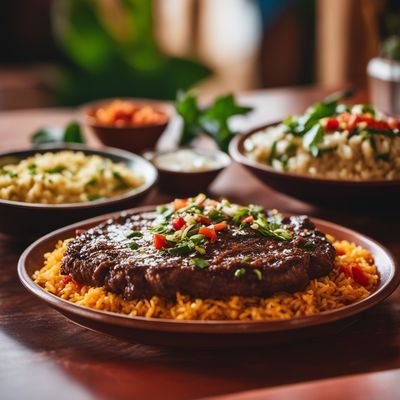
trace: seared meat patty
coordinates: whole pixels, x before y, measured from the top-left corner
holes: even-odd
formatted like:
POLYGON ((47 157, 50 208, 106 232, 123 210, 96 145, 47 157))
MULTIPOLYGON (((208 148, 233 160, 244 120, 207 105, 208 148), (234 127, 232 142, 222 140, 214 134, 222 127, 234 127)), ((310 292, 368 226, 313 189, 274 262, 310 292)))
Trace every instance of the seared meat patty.
POLYGON ((277 240, 261 234, 253 224, 230 225, 219 232, 217 241, 205 240, 201 256, 194 250, 184 255, 174 255, 164 249, 154 248, 154 236, 150 228, 158 214, 150 212, 146 213, 122 216, 114 220, 110 220, 79 235, 70 242, 62 260, 61 273, 70 275, 77 282, 93 286, 104 286, 107 290, 122 295, 125 299, 146 298, 156 296, 172 298, 179 292, 198 298, 222 298, 233 295, 246 296, 267 296, 279 291, 293 292, 304 289, 311 279, 327 275, 333 268, 336 253, 333 247, 322 233, 315 229, 314 225, 306 216, 293 216, 281 220, 281 228, 291 233, 288 240, 277 240), (135 236, 131 232, 142 232, 135 236), (198 259, 204 260, 200 266, 198 259))

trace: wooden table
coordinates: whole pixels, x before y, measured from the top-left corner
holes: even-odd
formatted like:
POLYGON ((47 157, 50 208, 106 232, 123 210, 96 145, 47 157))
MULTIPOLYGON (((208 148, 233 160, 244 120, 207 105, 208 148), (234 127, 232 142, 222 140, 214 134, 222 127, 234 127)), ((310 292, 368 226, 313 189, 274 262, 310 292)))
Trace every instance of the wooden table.
MULTIPOLYGON (((350 328, 333 337, 321 337, 302 343, 293 343, 262 349, 235 349, 219 351, 167 349, 128 343, 80 328, 30 295, 19 283, 16 271, 18 257, 26 245, 1 237, 0 246, 0 398, 5 399, 135 399, 190 399, 226 395, 226 399, 341 398, 363 399, 368 398, 394 399, 400 397, 397 383, 400 375, 400 327, 400 292, 398 291, 382 304, 359 317, 350 328)), ((212 186, 212 194, 225 196, 243 203, 252 202, 294 213, 306 213, 342 224, 371 236, 385 245, 400 259, 400 246, 399 237, 400 215, 377 210, 369 213, 352 213, 315 208, 276 193, 260 184, 256 179, 237 165, 231 165, 212 186)), ((247 121, 237 120, 237 126, 244 128, 278 119, 289 113, 302 111, 308 104, 324 95, 327 91, 312 89, 285 89, 254 92, 242 95, 243 103, 254 104, 258 109, 247 121)), ((0 151, 27 146, 29 134, 39 126, 64 123, 74 117, 74 110, 48 110, 0 112, 0 151)), ((147 205, 169 200, 168 196, 155 192, 146 200, 147 205)))

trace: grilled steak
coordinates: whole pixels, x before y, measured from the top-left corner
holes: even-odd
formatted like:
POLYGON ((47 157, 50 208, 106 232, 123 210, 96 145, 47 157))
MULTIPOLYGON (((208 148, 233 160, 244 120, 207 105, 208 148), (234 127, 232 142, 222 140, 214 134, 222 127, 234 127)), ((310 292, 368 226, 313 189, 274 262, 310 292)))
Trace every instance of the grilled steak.
POLYGON ((260 229, 260 214, 251 211, 240 221, 234 224, 235 217, 219 211, 219 219, 226 217, 224 222, 211 224, 210 207, 202 206, 193 213, 184 210, 163 218, 159 225, 160 215, 153 212, 121 216, 83 232, 70 242, 62 260, 61 273, 70 275, 77 282, 93 286, 104 286, 107 290, 122 295, 125 299, 148 298, 152 296, 173 297, 179 292, 200 298, 221 298, 234 295, 247 296, 266 296, 279 291, 293 292, 304 289, 311 279, 327 275, 333 267, 336 253, 333 247, 306 216, 295 216, 283 218, 276 224, 276 217, 267 227, 271 230, 260 229), (156 244, 155 235, 166 240, 156 244), (153 233, 158 230, 168 231, 163 234, 153 233), (178 242, 173 241, 178 236, 178 242), (209 227, 202 230, 205 225, 209 227))

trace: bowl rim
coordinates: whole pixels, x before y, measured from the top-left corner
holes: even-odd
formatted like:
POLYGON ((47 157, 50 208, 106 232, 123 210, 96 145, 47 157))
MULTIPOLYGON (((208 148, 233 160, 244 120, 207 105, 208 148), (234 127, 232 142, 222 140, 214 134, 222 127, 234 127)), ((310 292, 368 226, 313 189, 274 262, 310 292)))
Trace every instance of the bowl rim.
POLYGON ((349 179, 343 180, 339 179, 315 177, 304 174, 299 174, 288 172, 282 172, 277 170, 270 166, 261 163, 245 155, 244 150, 244 142, 251 136, 267 128, 274 127, 279 125, 284 121, 280 120, 253 128, 249 131, 236 135, 229 144, 229 153, 233 160, 243 165, 263 172, 271 176, 281 176, 300 181, 312 183, 318 183, 330 185, 336 185, 351 186, 355 185, 362 186, 393 186, 400 185, 400 179, 390 180, 378 179, 380 180, 359 180, 349 179))
POLYGON ((4 157, 18 156, 19 154, 28 153, 35 154, 50 151, 59 151, 66 150, 88 152, 96 154, 106 158, 108 154, 120 157, 126 161, 136 160, 144 164, 151 173, 151 178, 146 180, 143 184, 120 195, 98 200, 73 203, 47 204, 16 201, 12 200, 0 199, 0 204, 8 205, 20 208, 39 209, 50 209, 64 210, 77 208, 81 209, 101 207, 105 205, 110 205, 115 204, 145 192, 155 185, 158 179, 158 172, 154 165, 143 157, 125 150, 104 146, 97 148, 81 144, 70 143, 60 144, 45 144, 35 147, 3 152, 0 152, 0 160, 4 157))
POLYGON ((207 173, 220 171, 228 167, 232 164, 232 160, 230 155, 218 149, 210 149, 195 147, 185 146, 181 146, 174 149, 157 151, 151 152, 152 154, 147 158, 155 167, 158 171, 165 173, 181 175, 207 174, 207 173), (224 159, 224 163, 217 167, 201 171, 178 171, 164 168, 159 166, 155 164, 155 158, 161 155, 175 152, 182 149, 195 150, 206 153, 211 154, 217 155, 219 159, 224 159))
POLYGON ((115 97, 113 98, 106 98, 93 101, 82 104, 78 109, 78 121, 82 124, 90 127, 110 130, 124 130, 128 129, 132 130, 150 128, 160 128, 168 125, 174 114, 174 109, 172 101, 127 97, 115 97), (143 105, 150 105, 165 114, 166 118, 163 122, 161 122, 150 124, 138 124, 134 125, 118 126, 111 124, 97 123, 90 113, 102 105, 108 104, 116 100, 128 101, 134 104, 143 105))
POLYGON ((35 283, 26 270, 26 262, 31 253, 39 246, 45 243, 62 239, 62 235, 69 231, 85 227, 86 229, 110 218, 118 216, 122 213, 137 213, 155 210, 156 206, 146 206, 107 214, 72 224, 52 232, 37 240, 25 249, 18 261, 18 276, 24 287, 34 295, 53 307, 64 313, 114 326, 136 329, 172 332, 209 333, 253 333, 286 331, 322 325, 351 317, 376 305, 391 295, 400 283, 400 267, 389 250, 373 239, 360 233, 337 224, 324 220, 312 218, 317 227, 321 226, 325 229, 332 229, 355 238, 355 242, 360 241, 369 248, 374 249, 374 258, 378 255, 386 260, 390 273, 383 284, 368 297, 355 303, 333 310, 325 311, 312 316, 306 316, 283 320, 261 321, 229 321, 175 320, 159 318, 134 317, 117 313, 93 309, 70 302, 46 291, 42 287, 35 283))

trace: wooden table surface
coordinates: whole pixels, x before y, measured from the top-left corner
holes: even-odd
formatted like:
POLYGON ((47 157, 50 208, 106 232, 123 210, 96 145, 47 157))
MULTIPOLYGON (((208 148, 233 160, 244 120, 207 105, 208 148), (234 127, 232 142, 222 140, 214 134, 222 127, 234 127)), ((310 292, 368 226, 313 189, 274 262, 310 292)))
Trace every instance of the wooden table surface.
MULTIPOLYGON (((270 348, 217 350, 181 350, 132 344, 86 330, 74 324, 29 294, 19 283, 16 270, 18 257, 26 245, 0 237, 0 399, 16 399, 191 399, 220 396, 227 399, 282 399, 290 398, 313 399, 322 398, 363 399, 368 398, 399 399, 398 385, 400 362, 400 294, 399 290, 383 303, 357 318, 353 325, 335 336, 320 337, 301 343, 291 343, 270 348)), ((225 196, 242 203, 253 202, 293 213, 305 213, 342 224, 373 237, 389 248, 400 261, 399 212, 374 211, 359 213, 315 208, 281 195, 263 186, 247 172, 237 165, 233 165, 216 180, 211 189, 212 194, 225 196)), ((284 117, 287 113, 300 112, 311 102, 328 93, 316 88, 303 89, 279 89, 254 92, 242 95, 243 103, 255 105, 258 109, 246 120, 240 119, 236 121, 237 126, 244 129, 284 117)), ((75 116, 74 110, 45 110, 0 112, 0 151, 28 146, 30 133, 40 126, 62 124, 75 116)), ((146 204, 160 203, 171 198, 155 191, 146 199, 146 204)), ((170 140, 168 134, 163 141, 165 147, 170 140)))

